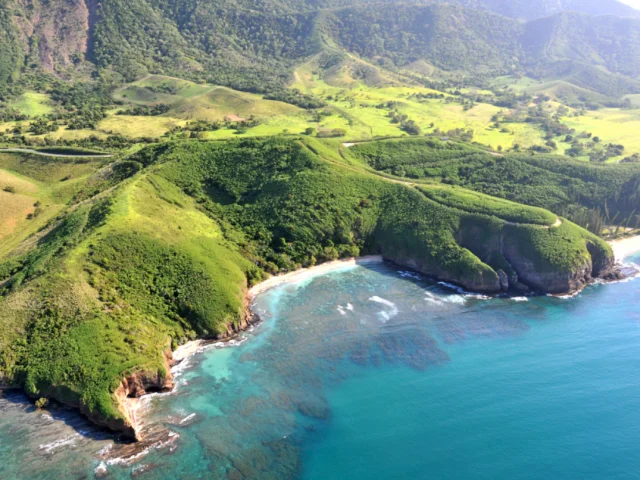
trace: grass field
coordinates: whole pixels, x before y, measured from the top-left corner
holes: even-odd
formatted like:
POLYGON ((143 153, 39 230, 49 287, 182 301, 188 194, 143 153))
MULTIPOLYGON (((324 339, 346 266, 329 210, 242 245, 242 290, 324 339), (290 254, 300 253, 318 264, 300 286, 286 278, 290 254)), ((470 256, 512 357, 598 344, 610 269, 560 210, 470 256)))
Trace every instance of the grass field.
POLYGON ((233 90, 229 88, 211 85, 203 85, 170 77, 154 75, 141 80, 115 92, 114 99, 136 105, 147 106, 162 104, 170 105, 172 109, 165 116, 188 120, 224 120, 226 116, 235 115, 246 118, 252 115, 258 117, 269 117, 299 113, 300 109, 292 105, 277 101, 265 100, 262 96, 233 90))
MULTIPOLYGON (((425 135, 439 130, 441 136, 454 129, 474 130, 473 140, 494 150, 506 150, 517 144, 523 149, 545 144, 544 132, 534 124, 525 122, 504 124, 496 129, 490 119, 502 109, 482 102, 467 110, 460 104, 439 99, 417 97, 440 92, 423 87, 402 85, 395 74, 376 74, 376 68, 352 57, 319 76, 315 58, 301 66, 295 73, 291 87, 323 99, 328 105, 319 117, 293 105, 277 101, 265 100, 262 96, 213 85, 201 84, 166 76, 150 75, 117 90, 113 97, 124 105, 108 112, 107 118, 99 123, 96 130, 71 130, 61 127, 55 132, 40 136, 42 143, 45 137, 57 140, 77 141, 94 135, 104 139, 109 135, 120 134, 130 138, 162 137, 176 127, 184 127, 188 121, 223 121, 228 118, 256 118, 259 124, 241 132, 228 128, 200 133, 200 138, 212 140, 228 138, 299 134, 312 127, 315 134, 324 134, 336 129, 345 130, 344 142, 383 136, 404 136, 399 123, 393 123, 389 115, 392 110, 416 122, 425 135), (168 104, 171 110, 161 116, 141 116, 117 115, 119 110, 151 105, 168 104), (365 69, 367 73, 354 77, 356 67, 365 69)), ((600 137, 603 143, 623 144, 626 148, 625 156, 640 152, 640 110, 602 109, 588 112, 582 117, 566 117, 562 122, 579 132, 588 132, 600 137)), ((494 88, 506 88, 535 95, 544 94, 571 100, 583 95, 582 89, 561 81, 547 82, 527 78, 501 77, 494 82, 494 88)), ((46 95, 27 92, 14 102, 16 107, 31 115, 43 114, 51 109, 46 95)), ((556 137, 559 153, 563 153, 572 146, 556 137)), ((10 132, 18 123, 8 122, 0 126, 0 132, 10 132)), ((554 101, 549 103, 549 109, 558 109, 561 104, 554 101)), ((630 99, 640 105, 637 95, 630 99)), ((19 122, 25 128, 29 122, 19 122)), ((608 161, 619 161, 623 156, 608 161)), ((579 158, 588 162, 588 156, 579 158)))
POLYGON ((0 191, 0 242, 6 237, 12 234, 27 222, 27 215, 34 212, 34 199, 33 197, 15 193, 9 193, 4 191, 0 191))
MULTIPOLYGON (((564 123, 578 131, 585 131, 601 138, 602 143, 610 143, 621 144, 625 146, 625 156, 640 152, 640 109, 623 110, 617 109, 602 109, 597 111, 589 111, 583 116, 564 120, 564 123)), ((612 162, 620 160, 622 157, 610 159, 612 162)))
POLYGON ((186 122, 176 118, 161 116, 156 116, 152 117, 144 116, 113 115, 100 122, 98 128, 102 133, 119 134, 130 137, 159 137, 163 135, 175 126, 183 126, 186 122))
POLYGON ((101 165, 101 161, 90 161, 79 159, 66 159, 43 157, 21 154, 0 153, 0 241, 0 256, 16 248, 20 243, 45 225, 63 209, 70 198, 86 184, 87 180, 101 165), (6 187, 13 187, 16 193, 9 193, 2 190, 6 187), (37 216, 28 220, 27 215, 36 213, 36 204, 38 204, 37 216))
POLYGON ((9 107, 17 109, 23 114, 32 117, 42 116, 53 112, 53 108, 49 97, 47 94, 32 92, 25 92, 13 101, 8 104, 9 107))
POLYGON ((321 97, 344 113, 345 118, 351 119, 352 126, 348 130, 359 127, 360 131, 368 133, 365 137, 349 133, 351 138, 365 138, 373 136, 397 136, 403 134, 398 125, 391 123, 388 109, 376 107, 387 102, 396 102, 396 108, 398 112, 417 122, 424 133, 431 133, 436 127, 444 132, 458 128, 475 130, 474 140, 493 148, 500 146, 506 149, 518 143, 523 148, 542 143, 542 133, 537 127, 527 124, 515 124, 507 134, 492 127, 491 118, 500 108, 485 104, 479 104, 466 112, 460 104, 448 103, 441 99, 417 99, 411 95, 435 93, 439 92, 423 87, 391 86, 375 87, 362 84, 349 88, 332 87, 310 72, 304 71, 298 73, 294 87, 321 97), (433 122, 434 128, 429 127, 433 122))

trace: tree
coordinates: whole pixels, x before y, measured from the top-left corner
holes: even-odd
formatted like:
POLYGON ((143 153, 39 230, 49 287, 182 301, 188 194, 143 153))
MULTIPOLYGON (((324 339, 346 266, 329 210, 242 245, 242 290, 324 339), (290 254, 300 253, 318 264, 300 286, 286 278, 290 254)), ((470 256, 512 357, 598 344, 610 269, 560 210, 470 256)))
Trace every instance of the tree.
POLYGON ((307 127, 309 128, 306 128, 304 134, 307 135, 313 135, 315 132, 315 128, 311 127, 307 127))

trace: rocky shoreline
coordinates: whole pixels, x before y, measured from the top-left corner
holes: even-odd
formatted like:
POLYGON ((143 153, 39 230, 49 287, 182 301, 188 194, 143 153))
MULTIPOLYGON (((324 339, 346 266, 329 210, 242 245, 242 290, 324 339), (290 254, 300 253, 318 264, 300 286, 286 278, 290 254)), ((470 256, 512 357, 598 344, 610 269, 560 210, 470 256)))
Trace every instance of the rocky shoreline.
MULTIPOLYGON (((115 394, 120 404, 124 419, 116 421, 109 421, 92 412, 81 409, 81 413, 94 423, 121 434, 124 439, 136 441, 142 440, 142 424, 141 401, 144 396, 153 393, 167 393, 174 390, 175 384, 171 369, 208 346, 215 344, 233 342, 242 332, 260 323, 260 317, 252 311, 251 306, 256 296, 282 284, 298 282, 344 268, 359 265, 371 265, 390 261, 402 267, 411 268, 418 272, 429 276, 429 272, 422 271, 419 265, 399 259, 387 259, 380 255, 376 255, 329 262, 309 268, 272 277, 256 285, 245 293, 245 316, 237 327, 230 326, 224 334, 212 339, 199 339, 185 343, 172 352, 168 346, 165 352, 165 367, 166 375, 162 376, 155 372, 140 371, 132 373, 123 379, 115 394)), ((612 242, 618 264, 610 265, 600 271, 602 275, 591 277, 591 267, 585 271, 579 282, 572 284, 571 291, 562 294, 575 294, 599 278, 604 281, 617 281, 638 272, 625 272, 620 262, 629 253, 640 250, 640 236, 612 242)), ((527 289, 527 293, 535 293, 535 289, 527 289)), ((520 295, 523 290, 516 290, 520 295)))

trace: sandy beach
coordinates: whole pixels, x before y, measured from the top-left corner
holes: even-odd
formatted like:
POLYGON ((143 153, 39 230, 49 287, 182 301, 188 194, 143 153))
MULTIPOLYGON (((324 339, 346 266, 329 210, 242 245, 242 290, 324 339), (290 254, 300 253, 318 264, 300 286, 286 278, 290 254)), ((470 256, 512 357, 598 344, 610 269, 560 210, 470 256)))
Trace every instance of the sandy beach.
POLYGON ((297 282, 316 276, 325 274, 334 270, 346 267, 358 265, 374 264, 383 262, 382 256, 366 256, 364 257, 354 258, 342 260, 338 260, 321 264, 317 266, 300 270, 282 275, 274 276, 254 286, 248 293, 251 299, 259 294, 284 283, 297 282))
POLYGON ((193 340, 195 341, 190 341, 178 347, 173 353, 173 360, 177 363, 179 363, 198 352, 198 350, 205 346, 208 343, 204 340, 193 340))
POLYGON ((617 261, 623 261, 627 257, 632 254, 640 251, 640 235, 614 240, 609 242, 613 249, 616 257, 617 261))
MULTIPOLYGON (((299 270, 285 274, 273 276, 250 289, 247 295, 249 300, 253 300, 256 296, 282 284, 302 281, 312 277, 322 275, 341 268, 359 265, 374 264, 383 262, 382 256, 366 256, 362 257, 339 260, 325 263, 309 268, 299 270)), ((618 262, 622 262, 627 257, 636 252, 640 252, 640 236, 634 236, 616 240, 609 242, 613 249, 618 262)), ((212 343, 212 341, 198 340, 194 340, 186 343, 173 352, 174 361, 178 363, 193 355, 206 346, 212 343)))
MULTIPOLYGON (((303 281, 303 280, 328 273, 334 270, 352 266, 381 263, 383 262, 382 256, 364 256, 366 257, 353 258, 342 260, 338 260, 321 264, 313 267, 296 271, 281 275, 274 276, 254 286, 247 294, 249 299, 253 300, 257 295, 277 286, 287 283, 303 281)), ((197 353, 203 348, 215 342, 214 340, 194 340, 186 343, 178 347, 173 353, 173 359, 176 364, 197 353)))

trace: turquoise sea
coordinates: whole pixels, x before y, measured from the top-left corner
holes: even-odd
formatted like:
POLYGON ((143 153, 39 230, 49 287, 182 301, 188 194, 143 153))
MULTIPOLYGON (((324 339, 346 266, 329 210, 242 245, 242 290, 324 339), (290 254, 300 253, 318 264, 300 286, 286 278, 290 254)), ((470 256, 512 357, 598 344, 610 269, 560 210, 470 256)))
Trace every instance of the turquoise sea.
POLYGON ((141 448, 115 443, 109 434, 95 430, 73 412, 57 407, 46 413, 35 412, 20 394, 0 396, 0 479, 114 478, 183 479, 449 479, 453 480, 498 479, 640 479, 640 280, 592 286, 574 298, 487 298, 465 294, 389 265, 347 267, 300 283, 280 286, 257 297, 255 307, 265 319, 237 345, 223 348, 212 347, 175 369, 179 386, 174 394, 152 396, 148 403, 149 442, 141 448))

